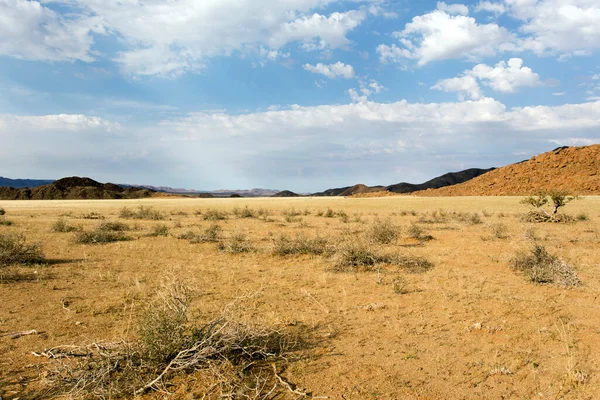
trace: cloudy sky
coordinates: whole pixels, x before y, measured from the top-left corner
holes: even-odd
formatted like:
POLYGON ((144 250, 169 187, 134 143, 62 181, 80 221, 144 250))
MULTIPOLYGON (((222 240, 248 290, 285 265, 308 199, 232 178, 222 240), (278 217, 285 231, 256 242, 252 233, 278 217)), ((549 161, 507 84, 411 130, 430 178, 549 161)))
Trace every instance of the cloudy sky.
POLYGON ((13 178, 55 178, 77 175, 110 182, 148 184, 201 189, 266 187, 306 192, 355 184, 390 184, 406 181, 418 183, 444 173, 474 167, 502 166, 563 145, 585 145, 600 142, 600 2, 596 0, 510 0, 449 2, 393 0, 0 0, 0 175, 13 178))

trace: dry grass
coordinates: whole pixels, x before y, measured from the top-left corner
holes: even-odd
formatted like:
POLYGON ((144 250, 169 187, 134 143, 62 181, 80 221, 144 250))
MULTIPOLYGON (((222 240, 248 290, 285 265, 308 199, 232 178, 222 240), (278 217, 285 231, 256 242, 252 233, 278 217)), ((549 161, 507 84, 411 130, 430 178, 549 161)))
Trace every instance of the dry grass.
POLYGON ((284 234, 282 234, 273 240, 273 247, 272 254, 283 256, 297 254, 305 254, 322 255, 328 253, 328 241, 325 239, 318 236, 311 238, 303 234, 297 234, 295 238, 291 238, 284 234))
POLYGON ((35 243, 28 243, 24 235, 20 234, 14 234, 10 233, 4 234, 0 233, 0 267, 5 267, 17 264, 35 264, 44 262, 45 258, 40 245, 35 243))
POLYGON ((149 206, 145 206, 141 205, 135 211, 125 207, 121 208, 119 216, 122 218, 127 219, 150 220, 161 220, 165 218, 163 214, 149 206))
POLYGON ((388 244, 392 243, 397 240, 400 235, 399 227, 394 224, 389 218, 384 220, 380 220, 379 218, 376 218, 370 227, 368 233, 368 238, 374 242, 380 244, 388 244))

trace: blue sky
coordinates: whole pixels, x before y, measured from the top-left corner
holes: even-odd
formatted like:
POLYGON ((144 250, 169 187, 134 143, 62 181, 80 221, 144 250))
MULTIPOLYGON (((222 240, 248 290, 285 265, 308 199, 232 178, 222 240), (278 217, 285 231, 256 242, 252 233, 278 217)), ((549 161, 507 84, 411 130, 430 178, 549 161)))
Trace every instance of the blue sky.
POLYGON ((560 146, 600 143, 600 3, 596 0, 509 0, 450 2, 393 0, 40 0, 0 0, 0 151, 0 175, 16 178, 55 178, 78 175, 105 181, 204 189, 264 187, 308 192, 355 184, 391 184, 403 181, 418 183, 444 173, 474 167, 502 166, 560 146))

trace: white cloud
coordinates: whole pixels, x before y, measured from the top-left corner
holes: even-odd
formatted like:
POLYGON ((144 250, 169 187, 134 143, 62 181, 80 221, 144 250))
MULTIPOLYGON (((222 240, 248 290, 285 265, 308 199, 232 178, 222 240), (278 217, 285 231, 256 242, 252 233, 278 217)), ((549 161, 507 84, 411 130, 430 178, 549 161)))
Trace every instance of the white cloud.
POLYGON ((475 10, 476 12, 480 12, 482 11, 494 13, 496 15, 500 15, 505 13, 506 11, 506 6, 502 3, 487 1, 481 1, 476 5, 475 10))
POLYGON ((433 61, 457 58, 466 58, 474 60, 483 57, 493 56, 499 52, 516 50, 515 43, 517 37, 505 28, 494 23, 486 24, 478 24, 474 18, 462 15, 450 15, 444 11, 436 10, 427 14, 414 17, 401 32, 395 32, 393 36, 399 40, 400 46, 395 45, 389 46, 383 44, 376 48, 382 62, 402 62, 408 59, 417 60, 417 65, 422 66, 433 61))
POLYGON ((94 41, 92 33, 105 33, 98 18, 65 17, 42 5, 37 1, 15 0, 0 0, 0 54, 20 59, 51 61, 73 61, 78 60, 86 62, 94 61, 94 53, 90 50, 94 41))
POLYGON ((557 96, 562 96, 566 94, 566 92, 553 92, 552 95, 557 96))
POLYGON ((377 94, 386 89, 383 85, 379 84, 377 81, 372 79, 368 81, 362 80, 364 79, 359 79, 358 82, 360 87, 358 90, 354 88, 349 89, 347 92, 353 102, 359 103, 368 101, 368 99, 373 93, 377 94))
POLYGON ((347 79, 350 79, 354 77, 354 68, 350 65, 345 64, 341 62, 338 62, 334 64, 326 65, 319 63, 316 65, 305 64, 303 68, 308 71, 316 74, 320 74, 332 79, 340 77, 347 79))
POLYGON ((120 124, 112 122, 102 118, 89 116, 78 114, 65 114, 34 116, 17 116, 0 114, 0 129, 2 126, 5 130, 16 129, 38 129, 42 131, 81 131, 97 129, 101 129, 108 132, 121 130, 120 124))
POLYGON ((507 62, 501 61, 493 67, 483 64, 478 64, 470 70, 465 71, 462 76, 438 81, 432 88, 433 89, 449 92, 458 92, 462 99, 466 95, 473 99, 479 99, 483 97, 478 82, 490 87, 495 91, 505 93, 514 93, 522 88, 540 86, 541 82, 538 74, 533 72, 529 67, 523 67, 523 59, 515 58, 511 58, 507 62))
POLYGON ((468 7, 462 4, 446 4, 448 3, 438 1, 437 4, 437 9, 441 11, 443 11, 449 14, 468 15, 469 11, 468 7))
POLYGON ((300 42, 306 50, 343 48, 351 44, 346 34, 361 24, 369 13, 365 7, 345 12, 334 12, 328 15, 312 12, 335 0, 263 0, 215 0, 141 1, 101 0, 41 0, 43 4, 58 4, 66 10, 60 14, 36 1, 18 0, 0 0, 0 53, 19 58, 56 61, 92 61, 97 54, 93 51, 94 34, 108 34, 118 39, 124 48, 114 59, 127 75, 138 76, 150 75, 173 78, 188 72, 202 71, 209 57, 230 55, 235 52, 258 55, 269 60, 285 58, 286 53, 280 49, 293 42, 300 42))
POLYGON ((539 55, 560 54, 564 57, 582 55, 587 55, 596 50, 600 49, 600 3, 596 0, 505 0, 511 15, 524 23, 519 30, 527 36, 521 48, 530 50, 539 55))

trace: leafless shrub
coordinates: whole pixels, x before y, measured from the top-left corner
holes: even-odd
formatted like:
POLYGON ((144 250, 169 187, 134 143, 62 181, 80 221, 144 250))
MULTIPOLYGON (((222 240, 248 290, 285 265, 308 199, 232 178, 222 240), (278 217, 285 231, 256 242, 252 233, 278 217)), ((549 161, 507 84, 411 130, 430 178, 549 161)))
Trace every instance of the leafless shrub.
POLYGON ((490 225, 490 229, 492 233, 493 237, 494 237, 498 239, 505 239, 509 237, 508 234, 508 228, 505 224, 501 223, 497 223, 490 225))
POLYGON ((581 282, 574 268, 562 260, 555 256, 550 254, 544 246, 536 244, 529 252, 520 252, 512 259, 512 268, 523 273, 531 281, 538 284, 543 284, 547 283, 556 285, 562 287, 571 287, 580 285, 581 282))
POLYGON ((247 206, 246 206, 242 209, 240 209, 236 207, 233 211, 234 215, 238 218, 255 218, 257 217, 257 213, 253 210, 251 209, 247 206))
POLYGON ((169 230, 166 224, 158 224, 153 227, 151 232, 147 235, 150 237, 159 237, 159 236, 163 237, 167 237, 169 234, 169 230))
POLYGON ((216 223, 213 223, 201 233, 190 231, 187 232, 178 236, 179 239, 183 239, 188 240, 192 243, 196 243, 219 242, 219 236, 222 230, 221 226, 216 223))
POLYGON ((425 232, 423 228, 416 224, 412 223, 410 227, 408 228, 407 232, 409 237, 413 239, 416 239, 422 242, 427 241, 433 240, 434 238, 433 236, 425 232))
POLYGON ((106 231, 121 232, 127 231, 130 229, 128 225, 124 223, 116 221, 107 221, 99 224, 97 229, 100 230, 106 231))
POLYGON ((104 244, 113 242, 130 240, 131 238, 118 231, 114 231, 101 229, 98 227, 91 231, 79 231, 75 233, 75 242, 81 244, 104 244))

